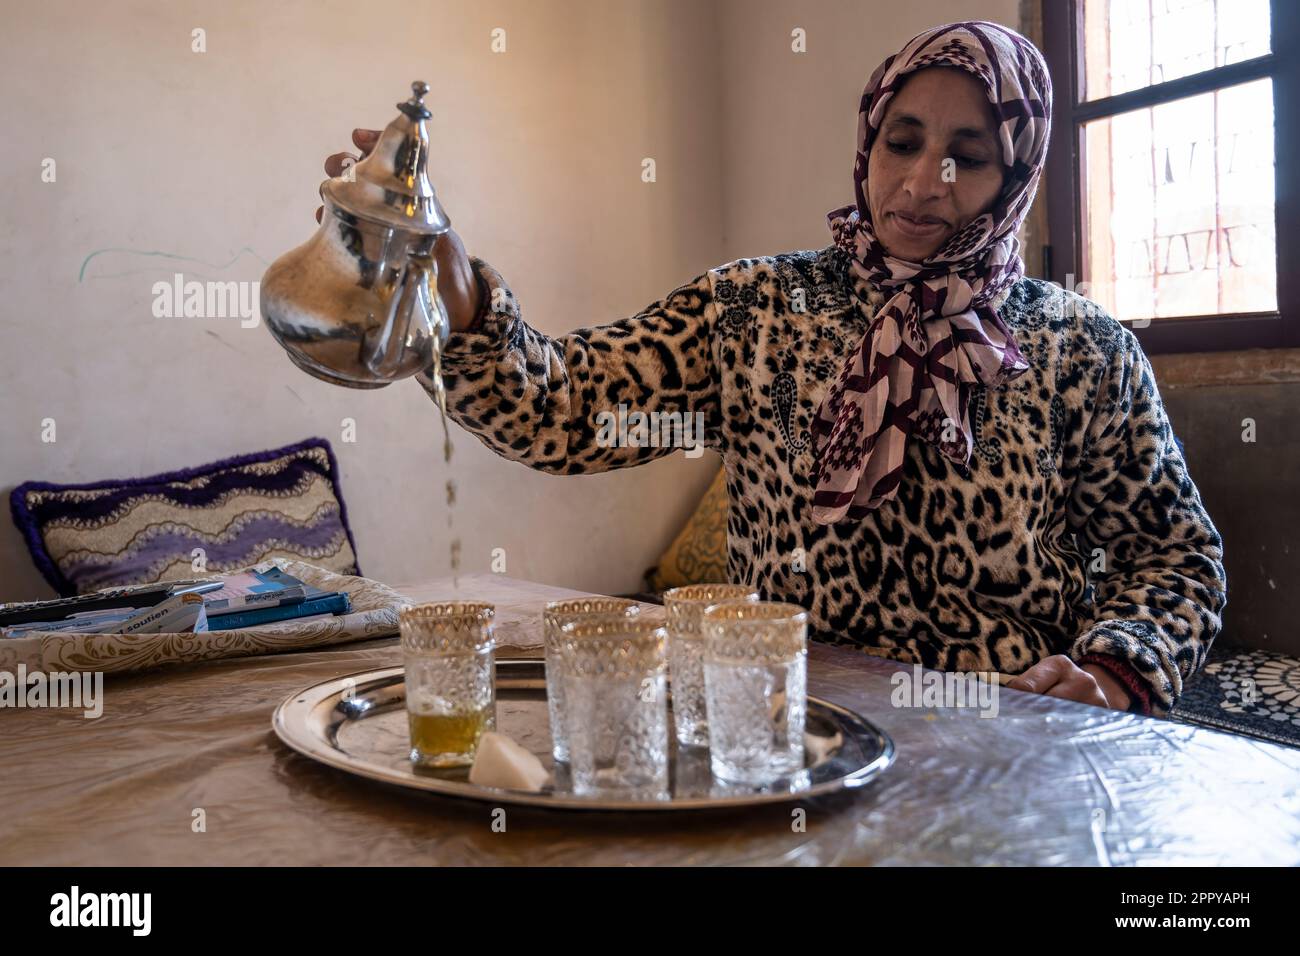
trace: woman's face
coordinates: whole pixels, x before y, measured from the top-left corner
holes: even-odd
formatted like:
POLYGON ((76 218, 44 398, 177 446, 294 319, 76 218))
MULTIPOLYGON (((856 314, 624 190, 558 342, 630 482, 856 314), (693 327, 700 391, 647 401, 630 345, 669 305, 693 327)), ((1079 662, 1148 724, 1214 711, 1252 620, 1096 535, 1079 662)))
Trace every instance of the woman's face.
POLYGON ((947 239, 979 215, 988 210, 1002 189, 1004 178, 1000 146, 995 136, 994 117, 983 87, 975 78, 957 68, 929 67, 910 75, 901 89, 892 98, 868 156, 868 204, 877 237, 892 257, 918 262, 937 252, 947 239))

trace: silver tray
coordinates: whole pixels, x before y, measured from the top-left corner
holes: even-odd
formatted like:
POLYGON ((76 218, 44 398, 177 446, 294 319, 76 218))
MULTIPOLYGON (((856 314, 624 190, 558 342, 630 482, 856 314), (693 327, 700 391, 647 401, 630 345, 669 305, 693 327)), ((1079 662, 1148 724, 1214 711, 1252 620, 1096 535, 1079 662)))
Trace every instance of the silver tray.
POLYGON ((539 660, 497 660, 497 729, 537 755, 553 777, 539 792, 482 787, 468 782, 468 768, 441 770, 415 769, 408 759, 410 744, 405 707, 403 667, 398 666, 364 672, 312 685, 288 697, 276 708, 271 725, 281 740, 299 753, 328 765, 377 781, 451 796, 497 803, 568 809, 656 811, 732 807, 800 800, 861 787, 893 763, 893 740, 865 719, 843 707, 809 696, 805 728, 816 746, 806 748, 805 769, 763 787, 723 785, 711 778, 707 749, 682 748, 670 743, 670 799, 615 799, 575 795, 566 788, 563 766, 557 774, 552 757, 545 687, 545 664, 539 660))

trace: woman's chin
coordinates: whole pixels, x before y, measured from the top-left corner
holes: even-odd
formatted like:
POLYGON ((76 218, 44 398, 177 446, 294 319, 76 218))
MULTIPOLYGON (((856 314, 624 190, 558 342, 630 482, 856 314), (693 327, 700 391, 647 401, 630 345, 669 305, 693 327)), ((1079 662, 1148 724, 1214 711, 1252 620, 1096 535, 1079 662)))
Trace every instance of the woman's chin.
POLYGON ((928 258, 940 249, 947 236, 942 236, 935 240, 921 240, 901 235, 894 229, 881 230, 878 237, 886 252, 892 257, 911 262, 920 262, 928 258))
POLYGON ((894 242, 884 242, 885 250, 896 259, 901 259, 915 264, 928 259, 944 245, 944 238, 936 242, 919 242, 915 239, 894 239, 894 242))

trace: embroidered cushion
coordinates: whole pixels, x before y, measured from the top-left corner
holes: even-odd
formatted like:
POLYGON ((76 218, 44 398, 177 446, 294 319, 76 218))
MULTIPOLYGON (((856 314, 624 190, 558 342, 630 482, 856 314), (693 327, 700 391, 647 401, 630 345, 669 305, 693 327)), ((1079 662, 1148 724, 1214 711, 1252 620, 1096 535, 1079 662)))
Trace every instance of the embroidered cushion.
POLYGON ((316 437, 294 445, 210 463, 190 469, 129 480, 108 480, 82 484, 24 483, 11 492, 11 512, 40 572, 61 595, 68 596, 107 587, 197 576, 240 568, 274 557, 294 558, 337 573, 360 575, 353 540, 339 486, 337 464, 328 441, 316 437))

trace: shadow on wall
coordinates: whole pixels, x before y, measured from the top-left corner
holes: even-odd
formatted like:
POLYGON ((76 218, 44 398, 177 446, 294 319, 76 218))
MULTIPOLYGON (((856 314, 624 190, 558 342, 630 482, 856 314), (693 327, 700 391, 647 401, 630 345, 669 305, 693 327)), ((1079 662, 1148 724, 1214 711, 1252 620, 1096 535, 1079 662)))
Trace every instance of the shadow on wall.
POLYGON ((1300 497, 1295 494, 1300 467, 1300 422, 1293 410, 1300 404, 1300 383, 1177 388, 1161 392, 1175 431, 1183 442, 1189 469, 1210 515, 1223 538, 1229 592, 1222 638, 1234 643, 1300 657, 1300 633, 1294 617, 1295 586, 1300 565, 1300 497), (1243 440, 1247 419, 1254 421, 1254 442, 1243 440))

